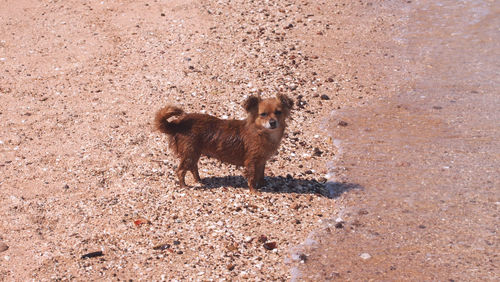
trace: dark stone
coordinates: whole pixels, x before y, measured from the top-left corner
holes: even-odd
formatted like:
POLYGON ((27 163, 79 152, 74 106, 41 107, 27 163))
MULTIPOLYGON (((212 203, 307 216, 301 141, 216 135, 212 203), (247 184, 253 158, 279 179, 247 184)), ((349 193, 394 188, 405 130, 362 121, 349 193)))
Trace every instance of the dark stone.
POLYGON ((96 251, 98 252, 94 252, 88 253, 82 256, 81 259, 84 259, 98 257, 103 256, 103 252, 101 251, 96 251))

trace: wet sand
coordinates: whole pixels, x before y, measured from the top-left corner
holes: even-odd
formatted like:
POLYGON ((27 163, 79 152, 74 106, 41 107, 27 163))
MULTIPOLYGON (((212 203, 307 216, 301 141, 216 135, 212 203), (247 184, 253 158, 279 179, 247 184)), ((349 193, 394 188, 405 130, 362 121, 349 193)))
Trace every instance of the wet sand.
POLYGON ((460 4, 442 0, 442 6, 430 1, 418 1, 409 12, 409 22, 401 37, 405 47, 400 55, 406 58, 406 70, 410 76, 404 80, 392 80, 401 86, 392 97, 383 98, 367 106, 336 112, 330 123, 332 135, 339 140, 343 153, 337 162, 337 177, 342 176, 364 188, 358 191, 344 194, 342 211, 314 237, 318 244, 305 247, 301 251, 307 258, 296 273, 296 279, 315 280, 385 280, 492 281, 500 278, 498 252, 500 165, 500 97, 499 92, 500 24, 498 7, 487 1, 468 1, 460 4))

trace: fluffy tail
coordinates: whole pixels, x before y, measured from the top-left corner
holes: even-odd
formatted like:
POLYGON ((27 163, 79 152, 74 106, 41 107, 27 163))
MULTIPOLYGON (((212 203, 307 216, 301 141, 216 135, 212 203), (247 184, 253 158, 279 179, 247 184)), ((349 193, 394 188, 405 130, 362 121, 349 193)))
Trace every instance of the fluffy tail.
POLYGON ((174 134, 175 132, 175 124, 172 123, 167 121, 170 117, 174 116, 178 116, 184 113, 185 112, 181 109, 177 107, 173 106, 166 106, 158 111, 156 114, 155 119, 155 128, 160 131, 167 134, 174 134))

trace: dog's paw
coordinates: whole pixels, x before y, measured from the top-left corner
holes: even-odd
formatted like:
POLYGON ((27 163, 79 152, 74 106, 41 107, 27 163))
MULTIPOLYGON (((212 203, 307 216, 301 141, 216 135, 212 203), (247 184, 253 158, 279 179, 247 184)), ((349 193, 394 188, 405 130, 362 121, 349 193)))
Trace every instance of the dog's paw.
POLYGON ((261 195, 261 192, 258 190, 254 188, 252 188, 254 189, 250 188, 250 194, 255 195, 261 195))

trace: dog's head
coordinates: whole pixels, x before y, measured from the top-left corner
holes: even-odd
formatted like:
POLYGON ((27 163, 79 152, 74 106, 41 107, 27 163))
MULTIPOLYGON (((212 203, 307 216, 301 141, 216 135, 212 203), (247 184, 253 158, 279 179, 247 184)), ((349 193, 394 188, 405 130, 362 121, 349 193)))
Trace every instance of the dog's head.
POLYGON ((293 106, 293 100, 283 94, 278 94, 276 98, 261 99, 259 96, 251 96, 247 98, 243 105, 249 116, 249 119, 257 125, 264 128, 271 130, 282 128, 286 125, 285 120, 288 117, 293 106))

